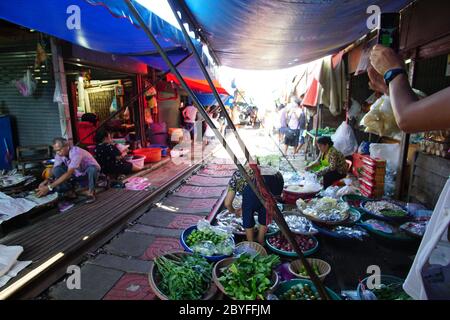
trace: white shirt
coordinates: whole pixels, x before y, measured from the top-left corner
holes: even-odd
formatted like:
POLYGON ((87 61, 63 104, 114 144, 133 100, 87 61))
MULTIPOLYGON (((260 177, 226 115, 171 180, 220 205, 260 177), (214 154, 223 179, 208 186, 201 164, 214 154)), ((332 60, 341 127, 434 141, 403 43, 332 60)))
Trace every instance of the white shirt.
POLYGON ((448 228, 450 221, 450 178, 449 178, 440 196, 428 225, 425 233, 409 273, 403 287, 406 293, 416 300, 426 300, 427 296, 423 285, 421 272, 423 267, 430 260, 434 264, 441 264, 448 265, 450 262, 450 245, 447 238, 448 228))
POLYGON ((196 118, 197 112, 197 111, 196 107, 192 106, 187 106, 183 111, 183 112, 184 121, 187 123, 194 123, 196 118))
MULTIPOLYGON (((216 136, 215 135, 213 129, 208 125, 205 131, 205 137, 211 138, 216 136)), ((216 119, 212 118, 211 119, 211 120, 214 124, 217 129, 218 131, 220 127, 220 126, 219 122, 216 119)))

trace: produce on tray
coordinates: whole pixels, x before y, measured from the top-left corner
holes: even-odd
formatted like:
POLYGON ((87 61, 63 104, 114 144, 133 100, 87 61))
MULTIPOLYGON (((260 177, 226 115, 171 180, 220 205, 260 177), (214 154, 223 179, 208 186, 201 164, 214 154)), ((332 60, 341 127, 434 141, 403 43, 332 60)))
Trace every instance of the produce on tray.
POLYGON ((292 287, 284 293, 277 297, 281 300, 321 300, 321 298, 317 291, 318 290, 313 289, 311 285, 307 284, 299 284, 292 287))
POLYGON ((285 219, 291 231, 295 233, 304 234, 313 234, 318 233, 318 231, 312 224, 309 220, 304 217, 296 215, 287 215, 286 214, 285 219))
POLYGON ((417 221, 415 222, 407 222, 400 226, 400 229, 413 234, 419 237, 422 237, 426 231, 427 221, 417 221))
POLYGON ((404 217, 408 214, 403 208, 398 205, 388 201, 382 200, 380 201, 369 201, 364 204, 364 209, 374 214, 379 216, 392 217, 404 217))
POLYGON ((238 300, 246 300, 265 299, 264 295, 273 284, 272 281, 272 270, 279 265, 280 261, 279 257, 275 255, 262 256, 258 255, 253 256, 249 254, 242 254, 222 272, 222 276, 218 279, 223 286, 227 295, 238 300))
POLYGON ((157 273, 161 276, 161 280, 158 286, 162 293, 164 293, 170 300, 196 300, 201 299, 211 284, 212 265, 204 258, 198 255, 186 255, 181 258, 174 256, 167 257, 163 256, 156 258, 154 262, 157 267, 157 273))
POLYGON ((356 222, 360 219, 361 215, 356 212, 352 210, 349 210, 349 214, 348 223, 352 224, 356 222))
MULTIPOLYGON (((285 235, 279 234, 275 235, 268 238, 268 243, 276 249, 290 253, 294 253, 295 252, 290 244, 284 236, 285 235)), ((296 235, 295 239, 303 252, 308 251, 316 247, 317 242, 314 238, 306 236, 300 235, 296 235)))
POLYGON ((235 249, 235 245, 233 240, 231 231, 215 226, 211 226, 207 220, 201 220, 197 225, 197 229, 195 229, 185 238, 186 245, 195 253, 207 256, 222 255, 231 255, 235 249))
POLYGON ((389 224, 385 222, 374 219, 370 219, 368 220, 367 220, 363 223, 372 229, 378 231, 388 234, 394 234, 396 230, 395 229, 394 227, 389 224))
POLYGON ((334 228, 331 230, 339 235, 340 235, 355 239, 362 241, 364 240, 364 238, 368 236, 367 232, 361 228, 357 227, 347 227, 339 226, 334 228))
POLYGON ((327 222, 337 222, 345 220, 348 216, 349 206, 347 203, 328 197, 318 198, 311 199, 308 203, 301 199, 297 200, 297 206, 305 215, 310 216, 322 221, 327 222))
MULTIPOLYGON (((300 269, 297 273, 302 276, 305 277, 309 277, 309 274, 308 274, 304 265, 301 265, 300 269)), ((317 263, 311 262, 313 263, 310 263, 312 268, 316 275, 320 276, 320 271, 317 263)))
POLYGON ((218 214, 216 218, 217 224, 217 225, 231 229, 233 233, 243 234, 245 233, 245 229, 243 227, 243 222, 241 217, 237 217, 235 213, 231 213, 227 210, 224 210, 218 214))
MULTIPOLYGON (((377 288, 369 290, 375 295, 376 300, 412 300, 412 299, 409 295, 405 293, 402 287, 403 283, 394 283, 390 284, 382 284, 377 288)), ((366 294, 365 291, 370 291, 367 289, 364 290, 363 291, 363 295, 367 296, 367 292, 366 294)))
MULTIPOLYGON (((231 213, 227 210, 225 210, 220 213, 216 216, 217 225, 222 227, 229 228, 233 233, 238 234, 245 234, 245 230, 243 224, 242 217, 237 217, 235 213, 231 213)), ((272 222, 268 227, 268 233, 273 233, 279 231, 279 229, 275 222, 272 222)), ((258 222, 258 217, 255 215, 255 221, 258 222)))
POLYGON ((322 188, 322 186, 318 183, 310 183, 300 182, 300 184, 298 185, 292 185, 285 188, 286 191, 289 192, 303 194, 315 193, 319 192, 322 188))
POLYGON ((259 165, 264 166, 272 166, 278 168, 279 166, 281 157, 280 156, 275 154, 276 155, 271 155, 261 156, 257 157, 257 162, 258 160, 259 165))

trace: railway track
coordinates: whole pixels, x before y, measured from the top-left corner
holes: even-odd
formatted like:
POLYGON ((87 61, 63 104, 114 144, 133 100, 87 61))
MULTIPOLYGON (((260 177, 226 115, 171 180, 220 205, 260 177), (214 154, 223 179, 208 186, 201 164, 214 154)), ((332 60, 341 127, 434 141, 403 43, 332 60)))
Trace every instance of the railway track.
MULTIPOLYGON (((45 277, 46 281, 41 281, 33 292, 37 293, 50 286, 39 298, 68 300, 73 299, 87 299, 91 300, 106 299, 129 299, 154 298, 153 293, 148 286, 147 273, 155 256, 169 250, 180 249, 179 242, 179 236, 184 228, 197 223, 201 219, 205 218, 211 221, 221 208, 226 192, 226 188, 229 178, 233 172, 234 165, 206 164, 202 162, 188 168, 156 190, 153 195, 131 214, 101 232, 96 239, 92 239, 91 244, 77 250, 61 264, 60 268, 53 271, 45 277), (69 289, 67 285, 67 266, 77 264, 80 268, 81 289, 69 289), (60 279, 66 275, 66 279, 60 279)), ((29 287, 26 295, 18 298, 32 298, 29 287)), ((212 155, 208 161, 214 160, 212 155)))

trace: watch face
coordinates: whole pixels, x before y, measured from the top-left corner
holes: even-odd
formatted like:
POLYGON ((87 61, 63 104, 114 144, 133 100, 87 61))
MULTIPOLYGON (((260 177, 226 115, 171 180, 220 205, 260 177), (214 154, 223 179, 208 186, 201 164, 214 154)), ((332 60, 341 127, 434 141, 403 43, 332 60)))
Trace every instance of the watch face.
POLYGON ((388 79, 392 76, 393 72, 394 71, 390 70, 386 73, 385 78, 386 79, 388 79))

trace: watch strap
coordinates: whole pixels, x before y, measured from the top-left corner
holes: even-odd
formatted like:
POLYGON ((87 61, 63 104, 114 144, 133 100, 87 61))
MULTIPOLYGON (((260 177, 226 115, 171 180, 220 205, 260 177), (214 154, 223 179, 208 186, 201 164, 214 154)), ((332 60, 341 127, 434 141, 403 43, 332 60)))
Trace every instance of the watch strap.
POLYGON ((384 75, 384 80, 387 86, 389 86, 390 82, 395 79, 398 75, 403 74, 407 74, 406 70, 402 68, 395 68, 387 71, 384 75))

